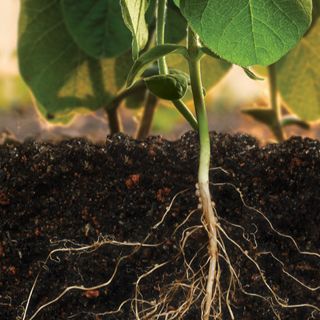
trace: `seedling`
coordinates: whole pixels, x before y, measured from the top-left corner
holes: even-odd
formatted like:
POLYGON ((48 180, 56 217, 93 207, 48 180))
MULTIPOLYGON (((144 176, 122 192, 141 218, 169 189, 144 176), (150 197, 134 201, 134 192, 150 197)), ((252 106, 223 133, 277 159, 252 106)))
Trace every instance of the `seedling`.
MULTIPOLYGON (((137 58, 129 74, 127 84, 132 86, 144 67, 153 60, 158 59, 160 74, 154 87, 150 88, 154 94, 164 98, 163 94, 157 86, 169 87, 167 92, 171 92, 173 84, 170 76, 165 77, 168 73, 165 61, 165 56, 174 52, 183 56, 188 62, 191 87, 199 129, 200 149, 200 155, 198 175, 198 185, 199 199, 209 239, 209 254, 210 260, 204 304, 203 317, 206 320, 210 318, 213 301, 216 297, 217 288, 219 281, 218 261, 219 257, 218 243, 220 238, 218 224, 218 219, 211 198, 209 187, 210 143, 208 125, 201 76, 201 58, 204 54, 203 45, 225 59, 246 67, 255 64, 270 65, 279 59, 298 42, 311 23, 311 13, 312 5, 311 1, 285 3, 280 1, 277 5, 273 2, 267 3, 264 8, 250 2, 229 2, 230 7, 213 0, 208 0, 200 4, 196 1, 175 1, 188 22, 188 36, 187 47, 182 46, 164 44, 163 34, 166 0, 159 0, 158 9, 157 46, 149 50, 137 58), (283 28, 282 24, 295 31, 288 35, 283 28), (290 19, 285 12, 291 12, 290 19)), ((181 93, 187 80, 182 78, 179 85, 176 77, 176 95, 170 99, 175 101, 177 96, 182 99, 181 93)))
MULTIPOLYGON (((282 129, 279 124, 274 65, 296 45, 308 30, 312 21, 312 0, 294 0, 262 1, 174 0, 175 5, 165 0, 152 1, 100 0, 94 2, 87 0, 54 0, 49 3, 45 0, 24 0, 21 6, 19 52, 21 72, 33 91, 42 109, 49 113, 67 112, 79 107, 95 109, 105 106, 113 132, 120 130, 117 109, 121 101, 133 95, 140 98, 147 94, 144 120, 140 128, 140 136, 146 136, 157 99, 169 100, 199 134, 200 149, 197 191, 203 218, 203 225, 208 235, 208 247, 209 265, 207 269, 206 286, 203 301, 202 319, 207 320, 216 315, 216 306, 220 294, 219 281, 220 277, 219 256, 223 255, 228 260, 221 236, 229 237, 219 224, 219 219, 209 190, 210 142, 201 63, 205 58, 216 66, 210 72, 209 87, 220 79, 233 63, 242 66, 249 76, 255 78, 254 73, 247 68, 254 65, 270 66, 272 118, 273 131, 279 140, 283 139, 282 129), (192 94, 196 115, 194 116, 183 100, 192 94), (167 58, 172 55, 179 56, 179 63, 168 67, 167 58), (177 34, 172 15, 181 21, 182 27, 177 34), (152 42, 154 27, 156 42, 152 42), (166 33, 175 39, 170 41, 166 33)), ((228 303, 229 314, 233 318, 232 310, 228 303)), ((284 304, 275 298, 279 305, 284 304)), ((231 273, 236 276, 230 267, 231 273)))

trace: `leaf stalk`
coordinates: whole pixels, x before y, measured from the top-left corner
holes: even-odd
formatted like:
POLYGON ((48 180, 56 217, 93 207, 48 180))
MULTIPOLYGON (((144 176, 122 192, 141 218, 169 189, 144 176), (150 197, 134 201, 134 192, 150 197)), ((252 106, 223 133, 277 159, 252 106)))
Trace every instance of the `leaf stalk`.
POLYGON ((277 65, 273 64, 269 66, 268 65, 269 81, 270 99, 271 107, 274 112, 275 119, 272 125, 272 130, 276 138, 279 142, 285 141, 285 137, 283 129, 281 125, 281 106, 279 102, 278 96, 277 83, 277 77, 276 66, 277 65))
MULTIPOLYGON (((165 43, 165 32, 166 16, 166 12, 167 0, 158 0, 157 13, 157 25, 156 29, 157 29, 156 39, 156 43, 157 45, 161 45, 165 43)), ((158 59, 158 63, 160 74, 168 74, 168 69, 165 58, 164 56, 158 59)))

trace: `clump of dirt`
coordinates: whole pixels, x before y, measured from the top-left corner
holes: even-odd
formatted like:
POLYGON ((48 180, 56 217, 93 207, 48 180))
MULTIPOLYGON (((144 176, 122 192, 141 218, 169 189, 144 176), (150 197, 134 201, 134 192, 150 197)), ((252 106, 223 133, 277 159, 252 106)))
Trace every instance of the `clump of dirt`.
MULTIPOLYGON (((108 281, 117 267, 111 284, 92 290, 71 290, 57 301, 41 310, 34 319, 135 319, 135 303, 131 301, 136 296, 138 307, 150 310, 159 299, 170 292, 169 310, 174 310, 188 299, 187 294, 197 278, 192 274, 192 270, 201 276, 201 266, 206 267, 206 233, 201 226, 201 212, 196 210, 198 203, 195 193, 198 159, 197 134, 189 132, 173 143, 158 137, 152 137, 144 141, 136 141, 122 134, 112 136, 102 145, 92 144, 83 139, 74 139, 55 144, 30 141, 20 144, 11 142, 0 147, 0 319, 21 319, 31 289, 37 274, 41 272, 31 297, 26 320, 40 307, 59 296, 68 286, 83 285, 89 288, 108 281), (44 263, 50 251, 59 248, 77 248, 94 243, 98 240, 105 244, 77 252, 68 250, 55 253, 44 263), (112 310, 118 310, 113 314, 105 313, 112 310), (186 260, 191 268, 186 268, 186 260)), ((319 291, 320 273, 320 258, 306 252, 320 252, 320 142, 312 139, 293 138, 281 144, 274 144, 261 148, 254 138, 244 135, 230 135, 211 133, 212 149, 211 191, 216 204, 221 226, 226 233, 222 235, 229 262, 221 259, 221 287, 224 298, 230 288, 229 300, 235 319, 249 320, 292 319, 320 319, 320 314, 310 306, 320 307, 319 291), (301 308, 280 308, 273 293, 280 297, 280 305, 308 304, 301 308), (239 280, 230 285, 230 262, 239 280), (260 273, 254 262, 260 264, 260 273), (291 235, 294 240, 281 234, 291 235)), ((185 319, 200 319, 201 299, 200 297, 181 318, 185 319)), ((226 305, 222 300, 222 319, 232 319, 226 305)), ((196 282, 194 293, 201 293, 201 282, 196 282)))

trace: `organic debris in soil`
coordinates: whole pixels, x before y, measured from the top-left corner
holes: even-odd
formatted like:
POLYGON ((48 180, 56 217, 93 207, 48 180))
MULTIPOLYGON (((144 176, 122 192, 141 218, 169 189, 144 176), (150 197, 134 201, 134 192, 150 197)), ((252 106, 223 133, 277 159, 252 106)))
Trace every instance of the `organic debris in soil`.
MULTIPOLYGON (((140 142, 121 134, 108 137, 106 145, 95 145, 82 139, 69 140, 56 144, 28 141, 22 144, 11 143, 0 146, 0 319, 21 319, 31 289, 37 275, 41 272, 31 297, 26 320, 40 307, 58 296, 68 286, 81 285, 93 287, 108 280, 119 262, 119 270, 109 285, 102 288, 84 291, 72 290, 55 303, 40 311, 35 319, 135 319, 130 300, 135 296, 135 285, 139 277, 157 266, 164 265, 139 281, 142 300, 155 301, 170 289, 170 285, 183 281, 187 282, 183 257, 179 249, 184 230, 201 224, 201 212, 196 210, 198 202, 195 192, 198 161, 198 146, 196 133, 187 133, 174 143, 156 136, 140 142), (56 253, 44 264, 49 252, 58 248, 78 247, 95 243, 98 239, 109 243, 80 253, 68 251, 56 253), (141 243, 147 239, 148 244, 158 244, 154 247, 116 245, 120 243, 141 243), (174 232, 193 210, 190 220, 174 232), (118 309, 123 301, 122 309, 112 315, 105 312, 118 309), (156 228, 151 228, 163 219, 163 223, 156 228), (163 216, 169 205, 171 209, 163 216)), ((310 287, 318 287, 320 280, 320 258, 299 253, 292 240, 274 232, 261 213, 265 214, 279 232, 292 236, 302 251, 320 251, 320 142, 311 139, 293 138, 281 144, 274 144, 261 148, 253 138, 245 135, 234 136, 211 133, 212 149, 211 192, 216 203, 221 225, 231 238, 225 238, 225 246, 233 266, 242 284, 242 290, 237 284, 232 288, 231 305, 235 318, 245 320, 263 320, 280 319, 297 320, 320 319, 320 314, 309 308, 280 308, 272 298, 255 266, 229 239, 236 241, 261 267, 263 275, 270 286, 286 303, 295 304, 306 303, 320 307, 319 290, 310 291, 289 277, 288 272, 310 287), (243 291, 252 292, 267 298, 245 295, 243 291)), ((187 240, 184 250, 186 260, 197 254, 191 264, 194 269, 205 263, 207 237, 202 227, 187 240)), ((193 304, 182 319, 200 319, 200 300, 193 304)), ((223 294, 228 288, 229 273, 227 264, 221 261, 221 274, 223 294)), ((185 292, 180 287, 173 296, 170 306, 172 311, 183 302, 185 292)), ((232 319, 224 306, 222 320, 232 319)))

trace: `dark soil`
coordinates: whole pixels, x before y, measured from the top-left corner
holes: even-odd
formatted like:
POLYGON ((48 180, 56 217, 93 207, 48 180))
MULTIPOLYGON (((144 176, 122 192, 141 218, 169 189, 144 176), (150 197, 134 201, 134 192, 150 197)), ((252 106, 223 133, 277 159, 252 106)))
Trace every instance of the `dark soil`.
MULTIPOLYGON (((187 282, 182 257, 178 249, 183 229, 200 224, 200 212, 196 211, 184 226, 173 235, 173 231, 197 205, 195 186, 197 174, 198 152, 197 135, 189 132, 176 142, 169 142, 156 136, 140 143, 123 135, 110 136, 105 145, 95 145, 80 139, 54 144, 29 141, 22 144, 10 143, 0 146, 0 320, 20 319, 36 275, 42 270, 31 299, 26 320, 42 305, 58 296, 69 285, 95 286, 108 280, 121 256, 130 255, 121 261, 118 272, 110 285, 102 289, 84 292, 75 290, 68 293, 54 304, 42 310, 35 319, 135 319, 129 302, 115 315, 97 315, 118 308, 121 302, 134 297, 134 285, 138 277, 156 265, 168 261, 166 265, 141 280, 140 287, 144 300, 155 300, 169 290, 169 285, 179 280, 187 282), (137 247, 105 245, 94 251, 79 254, 69 253, 56 253, 44 268, 43 262, 51 250, 63 247, 91 244, 103 236, 115 241, 142 242, 149 233, 148 244, 162 243, 157 247, 137 247), (184 190, 175 200, 170 211, 159 228, 151 229, 161 219, 172 197, 184 190)), ((259 264, 270 287, 290 304, 311 304, 320 308, 320 290, 309 291, 284 273, 283 269, 311 287, 320 286, 320 258, 299 253, 291 240, 276 234, 258 212, 245 206, 236 188, 242 192, 244 201, 265 214, 279 231, 291 235, 303 251, 320 251, 320 142, 311 139, 293 138, 284 143, 260 148, 254 139, 245 135, 232 136, 212 133, 213 167, 224 168, 212 170, 212 194, 216 203, 221 225, 232 239, 238 242, 259 264), (283 266, 274 257, 283 260, 283 266)), ((267 320, 278 319, 297 320, 320 319, 320 314, 309 307, 286 309, 270 305, 271 295, 263 284, 257 268, 224 236, 226 249, 245 290, 263 295, 266 299, 246 295, 236 286, 231 298, 235 318, 240 320, 267 320)), ((188 239, 184 254, 189 260, 199 251, 191 265, 196 271, 206 260, 206 235, 202 228, 188 239)), ((198 301, 182 319, 200 319, 200 301, 198 301)), ((229 272, 226 263, 221 260, 223 294, 228 287, 229 272)), ((171 301, 171 310, 184 301, 184 292, 180 288, 171 301)), ((232 319, 224 306, 222 320, 232 319)))

